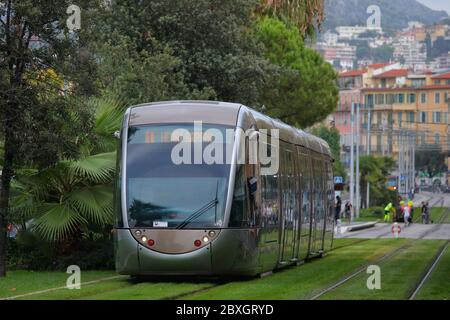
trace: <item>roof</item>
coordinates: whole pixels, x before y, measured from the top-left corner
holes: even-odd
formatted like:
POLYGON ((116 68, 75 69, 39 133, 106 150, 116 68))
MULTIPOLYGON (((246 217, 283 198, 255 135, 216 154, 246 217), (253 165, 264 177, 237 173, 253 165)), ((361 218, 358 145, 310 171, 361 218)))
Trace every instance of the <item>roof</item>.
POLYGON ((346 72, 342 72, 339 76, 340 77, 351 77, 360 76, 366 73, 367 71, 367 69, 360 69, 358 70, 351 70, 346 72))
POLYGON ((192 123, 195 121, 201 121, 204 123, 225 125, 234 127, 239 126, 246 130, 249 124, 256 123, 258 129, 278 129, 280 139, 297 145, 301 145, 314 151, 331 157, 331 152, 328 144, 322 139, 286 124, 280 120, 271 118, 255 110, 240 104, 211 101, 166 101, 143 104, 129 107, 130 117, 127 125, 135 126, 148 124, 175 123, 192 123), (239 123, 240 119, 244 119, 244 123, 239 123))
POLYGON ((404 77, 408 75, 408 70, 404 69, 394 69, 372 77, 375 78, 389 78, 404 77))
POLYGON ((448 73, 440 74, 432 77, 432 79, 450 79, 450 72, 448 73))
POLYGON ((368 66, 369 68, 376 69, 382 68, 386 66, 390 65, 390 63, 378 63, 376 64, 372 64, 368 66))
POLYGON ((375 91, 379 92, 386 91, 408 91, 429 90, 437 90, 441 89, 446 90, 450 90, 450 85, 446 84, 443 84, 439 85, 428 85, 417 87, 407 86, 409 87, 400 87, 380 88, 363 88, 362 91, 375 91))
POLYGON ((450 89, 450 85, 446 84, 441 84, 443 85, 438 84, 436 85, 429 85, 423 86, 418 88, 418 90, 429 90, 446 89, 450 89))

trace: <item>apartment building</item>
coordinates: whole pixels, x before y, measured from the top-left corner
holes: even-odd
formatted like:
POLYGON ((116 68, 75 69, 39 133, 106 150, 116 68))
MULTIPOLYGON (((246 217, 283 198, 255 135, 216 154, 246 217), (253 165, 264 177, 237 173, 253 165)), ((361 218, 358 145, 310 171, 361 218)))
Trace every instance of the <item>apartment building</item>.
POLYGON ((401 136, 410 135, 417 149, 431 149, 435 150, 439 147, 444 151, 448 151, 448 125, 450 82, 450 73, 435 75, 429 73, 421 75, 411 75, 405 68, 382 73, 372 78, 372 83, 362 89, 363 100, 365 105, 362 126, 367 128, 369 110, 371 115, 370 127, 371 131, 370 137, 361 141, 363 148, 370 148, 371 153, 377 155, 389 155, 398 158, 400 148, 401 136))

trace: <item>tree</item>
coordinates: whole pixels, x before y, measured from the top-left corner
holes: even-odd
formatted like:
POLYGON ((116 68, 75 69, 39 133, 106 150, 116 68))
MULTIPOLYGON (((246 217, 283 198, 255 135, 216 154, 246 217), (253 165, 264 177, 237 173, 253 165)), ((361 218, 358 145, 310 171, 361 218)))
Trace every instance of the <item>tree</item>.
MULTIPOLYGON (((93 64, 94 58, 84 51, 89 29, 89 14, 83 21, 83 29, 75 33, 68 33, 66 27, 66 10, 73 2, 61 0, 48 2, 25 0, 6 0, 0 2, 0 104, 1 138, 3 142, 3 162, 0 197, 0 277, 6 276, 6 235, 11 181, 17 168, 24 159, 35 163, 42 168, 57 162, 59 152, 50 141, 60 140, 57 145, 66 145, 75 135, 82 136, 77 129, 67 130, 68 136, 62 134, 61 130, 55 127, 71 111, 65 109, 70 96, 75 93, 89 94, 94 87, 89 80, 94 74, 93 64), (59 76, 64 75, 62 82, 71 86, 61 87, 60 81, 52 81, 47 72, 53 72, 59 76), (37 150, 35 143, 44 143, 45 148, 39 148, 38 158, 31 150, 37 150)), ((78 2, 88 12, 98 7, 97 1, 82 0, 78 2)), ((70 127, 73 123, 67 123, 66 128, 70 127)))
POLYGON ((116 154, 117 140, 114 136, 114 132, 120 129, 124 108, 124 103, 120 99, 104 97, 106 98, 91 98, 88 104, 95 112, 94 136, 87 142, 79 146, 82 155, 80 159, 71 159, 61 160, 54 166, 40 170, 23 170, 17 174, 13 181, 11 204, 11 219, 24 225, 27 221, 32 231, 41 235, 45 240, 54 241, 68 240, 72 242, 78 241, 82 231, 94 226, 98 229, 103 229, 108 225, 112 225, 113 181, 116 164, 116 154))
MULTIPOLYGON (((261 49, 251 31, 256 1, 240 0, 227 1, 215 0, 157 0, 136 4, 121 0, 114 2, 108 18, 102 28, 102 34, 113 40, 108 43, 112 45, 120 44, 113 52, 118 58, 124 55, 123 50, 134 60, 125 58, 126 67, 121 68, 115 58, 105 74, 113 70, 118 66, 121 78, 117 82, 122 90, 126 91, 136 86, 138 92, 150 92, 152 89, 146 89, 139 84, 148 84, 150 88, 156 87, 157 96, 171 99, 205 98, 255 105, 259 102, 260 88, 265 80, 265 72, 268 64, 262 55, 261 49), (130 85, 124 85, 125 81, 120 80, 126 80, 130 85), (156 76, 156 82, 151 81, 156 76)), ((134 95, 140 100, 139 94, 134 95)))
POLYGON ((345 180, 346 174, 345 169, 340 159, 341 155, 340 135, 338 130, 334 127, 330 128, 324 125, 312 129, 312 133, 326 141, 329 145, 331 150, 332 156, 334 160, 333 167, 333 171, 335 176, 342 176, 345 180))
POLYGON ((265 47, 265 54, 268 60, 276 65, 278 69, 268 81, 263 91, 261 101, 265 105, 268 114, 293 125, 305 128, 325 119, 327 115, 334 111, 338 101, 337 74, 330 64, 326 63, 319 53, 306 47, 301 39, 298 29, 293 25, 287 25, 279 20, 267 17, 258 21, 255 28, 258 37, 265 47))
POLYGON ((382 45, 382 46, 372 49, 371 52, 374 62, 386 62, 390 61, 393 57, 394 51, 393 47, 392 47, 388 45, 382 45))
POLYGON ((440 149, 432 152, 426 151, 417 151, 415 154, 415 160, 416 170, 421 170, 419 171, 427 172, 430 177, 434 177, 437 174, 448 170, 446 164, 447 154, 443 152, 440 149))
MULTIPOLYGON (((386 186, 387 179, 386 178, 395 166, 395 162, 392 158, 388 157, 360 156, 360 189, 363 196, 367 191, 367 183, 370 183, 371 205, 384 205, 392 196, 386 186)), ((368 205, 365 202, 365 198, 364 195, 361 199, 363 203, 363 207, 368 205)))
POLYGON ((323 0, 262 0, 264 12, 267 13, 267 10, 271 10, 277 16, 285 17, 286 18, 294 23, 300 31, 301 35, 313 35, 316 24, 320 29, 320 27, 324 19, 324 4, 323 0))

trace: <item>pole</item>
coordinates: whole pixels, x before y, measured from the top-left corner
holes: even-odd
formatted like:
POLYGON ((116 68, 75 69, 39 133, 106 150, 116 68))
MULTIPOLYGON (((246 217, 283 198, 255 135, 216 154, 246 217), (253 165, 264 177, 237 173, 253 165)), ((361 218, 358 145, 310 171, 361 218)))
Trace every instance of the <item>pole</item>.
POLYGON ((356 137, 357 135, 356 142, 356 207, 355 205, 356 211, 356 217, 359 218, 360 206, 361 206, 360 187, 360 170, 359 166, 360 150, 360 108, 361 104, 357 104, 356 129, 356 137))
MULTIPOLYGON (((367 135, 367 156, 370 156, 371 150, 371 111, 369 107, 368 109, 368 116, 367 135)), ((371 183, 367 182, 366 189, 366 208, 369 208, 370 206, 370 184, 371 183)))
MULTIPOLYGON (((350 121, 351 127, 351 145, 350 150, 351 148, 350 155, 350 202, 353 206, 354 202, 354 113, 355 103, 351 103, 351 117, 350 121)), ((352 221, 353 219, 353 214, 352 216, 352 221)))

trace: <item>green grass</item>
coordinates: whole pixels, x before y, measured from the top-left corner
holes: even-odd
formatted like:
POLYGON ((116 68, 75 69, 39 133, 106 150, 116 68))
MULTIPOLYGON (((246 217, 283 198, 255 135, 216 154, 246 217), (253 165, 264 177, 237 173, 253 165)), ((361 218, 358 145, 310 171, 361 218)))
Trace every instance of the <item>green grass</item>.
POLYGON ((428 280, 424 285, 416 297, 416 299, 421 300, 450 300, 450 248, 447 248, 447 250, 442 257, 439 263, 436 267, 428 280))
POLYGON ((414 240, 412 246, 402 251, 380 264, 381 272, 381 290, 368 290, 366 283, 368 277, 367 273, 363 273, 320 298, 324 299, 345 299, 384 300, 398 300, 407 299, 443 243, 445 241, 414 240))
MULTIPOLYGON (((430 213, 430 222, 433 221, 434 223, 438 223, 442 217, 446 212, 449 208, 437 207, 432 207, 430 213)), ((415 207, 413 216, 415 224, 416 223, 422 223, 421 210, 421 208, 416 208, 415 207)), ((450 215, 447 215, 446 219, 441 223, 450 223, 450 215)))
MULTIPOLYGON (((11 271, 7 273, 7 277, 0 279, 0 298, 2 298, 19 295, 40 290, 45 290, 51 288, 66 286, 66 281, 69 275, 63 272, 37 272, 21 270, 19 271, 11 271)), ((114 271, 87 271, 82 272, 81 281, 85 282, 114 276, 118 276, 114 271)))
POLYGON ((324 259, 312 261, 302 266, 293 268, 276 273, 269 277, 262 279, 257 279, 241 282, 233 282, 207 291, 196 293, 182 298, 185 299, 211 299, 226 300, 247 299, 251 300, 282 299, 308 299, 316 293, 322 288, 325 288, 345 275, 362 266, 381 257, 388 252, 403 244, 406 240, 379 239, 380 240, 357 243, 352 246, 342 248, 331 252, 324 259))
POLYGON ((378 221, 382 222, 384 218, 384 211, 382 207, 373 207, 371 208, 365 209, 361 209, 359 218, 355 219, 356 222, 374 222, 378 220, 378 221))
MULTIPOLYGON (((407 243, 413 246, 399 253, 382 264, 382 290, 378 292, 370 291, 365 286, 368 275, 364 273, 324 297, 330 299, 346 298, 351 299, 403 299, 414 285, 427 265, 443 242, 430 240, 382 239, 362 241, 358 239, 334 239, 334 250, 321 259, 315 259, 301 266, 288 268, 263 279, 256 278, 244 280, 237 280, 215 287, 216 282, 205 280, 158 280, 137 282, 128 277, 122 277, 82 286, 80 290, 61 289, 24 297, 22 299, 165 299, 215 299, 219 300, 258 299, 307 299, 363 266, 371 264, 384 255, 407 243)), ((61 272, 45 272, 13 271, 8 273, 8 277, 0 280, 0 298, 10 297, 36 291, 65 286, 68 274, 61 272)), ((442 299, 449 298, 450 253, 448 251, 420 296, 421 299, 431 298, 442 299)), ((90 281, 115 276, 115 272, 84 271, 82 275, 82 282, 90 281)))

